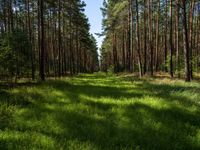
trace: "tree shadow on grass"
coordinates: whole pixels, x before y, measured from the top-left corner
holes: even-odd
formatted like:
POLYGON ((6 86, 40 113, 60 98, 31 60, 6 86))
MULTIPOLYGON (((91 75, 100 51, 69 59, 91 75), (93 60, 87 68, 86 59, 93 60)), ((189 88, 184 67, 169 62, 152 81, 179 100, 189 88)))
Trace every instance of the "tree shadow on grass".
MULTIPOLYGON (((182 110, 178 108, 173 108, 163 109, 159 110, 143 104, 137 103, 123 108, 124 111, 121 115, 124 117, 117 116, 116 114, 109 111, 100 118, 96 118, 93 114, 85 112, 73 111, 68 111, 63 109, 59 109, 49 110, 46 108, 41 108, 41 113, 46 111, 55 114, 54 118, 58 124, 62 129, 62 133, 54 133, 45 129, 39 132, 50 137, 54 139, 58 144, 63 146, 65 148, 69 147, 65 141, 72 141, 77 140, 81 143, 88 142, 93 145, 98 149, 109 149, 113 150, 120 149, 134 149, 139 146, 142 149, 182 149, 200 149, 199 141, 195 141, 197 132, 200 127, 200 118, 199 114, 195 113, 191 113, 182 110)), ((91 113, 98 113, 94 107, 91 113)), ((104 107, 113 107, 111 104, 104 107)), ((101 110, 102 108, 97 106, 97 108, 101 110)), ((103 105, 108 105, 106 104, 100 104, 103 105)), ((105 111, 103 107, 103 111, 105 111)))
POLYGON ((198 99, 191 98, 194 94, 198 94, 198 91, 200 91, 200 88, 198 87, 187 87, 179 85, 160 84, 154 84, 149 82, 145 82, 142 84, 137 85, 137 88, 141 90, 145 91, 150 94, 149 95, 149 96, 154 97, 160 98, 164 100, 164 101, 173 102, 177 102, 182 105, 186 107, 191 106, 195 106, 199 108, 200 108, 200 104, 198 99), (183 92, 187 92, 187 95, 184 94, 184 95, 180 93, 185 93, 183 92))
POLYGON ((43 99, 43 97, 42 96, 35 93, 36 94, 32 93, 27 93, 23 91, 24 92, 13 93, 12 94, 10 90, 2 90, 1 88, 0 93, 0 103, 1 105, 14 106, 25 107, 32 104, 33 103, 29 100, 34 98, 39 99, 43 99))
MULTIPOLYGON (((74 84, 62 81, 52 81, 48 83, 44 83, 43 88, 47 86, 61 93, 62 97, 54 97, 50 99, 41 93, 20 93, 11 95, 7 92, 2 92, 4 96, 0 99, 7 99, 11 100, 14 96, 16 100, 23 99, 23 101, 32 101, 26 105, 27 109, 20 115, 23 126, 20 126, 18 121, 15 127, 7 126, 7 128, 21 132, 34 131, 51 138, 55 141, 55 148, 61 148, 66 149, 69 147, 70 141, 78 141, 79 146, 84 143, 88 143, 95 147, 90 147, 90 148, 102 150, 111 149, 115 150, 120 149, 135 149, 136 147, 142 149, 191 149, 200 149, 200 141, 198 141, 198 132, 200 128, 200 112, 189 112, 184 109, 171 106, 168 108, 164 108, 160 109, 151 107, 145 104, 137 103, 121 106, 111 103, 103 103, 98 99, 103 97, 124 100, 122 98, 126 99, 135 98, 141 98, 145 96, 144 94, 135 92, 126 92, 131 88, 122 87, 118 88, 112 87, 108 85, 103 87, 86 84, 74 84), (49 116, 56 122, 56 126, 52 127, 48 125, 46 120, 49 116), (96 101, 91 101, 82 97, 82 95, 96 99, 96 101), (46 104, 54 106, 59 103, 58 107, 48 108, 46 104), (60 132, 56 132, 53 128, 57 128, 58 126, 61 130, 60 132), (30 121, 36 126, 31 126, 25 122, 30 121), (68 109, 69 105, 73 105, 74 109, 68 109), (60 98, 64 98, 62 102, 59 101, 60 98), (79 107, 80 105, 84 107, 79 107)), ((179 86, 160 85, 144 82, 136 87, 136 91, 142 91, 148 96, 161 98, 166 101, 170 102, 176 100, 180 101, 185 106, 198 105, 185 96, 181 97, 174 96, 172 93, 176 91, 190 90, 192 89, 179 86)), ((14 143, 18 141, 18 139, 6 142, 14 143)), ((18 101, 18 105, 24 105, 23 102, 18 101)), ((80 149, 82 148, 74 146, 74 149, 80 149)), ((199 90, 194 87, 192 90, 199 90)), ((24 144, 22 140, 21 144, 24 144)))
POLYGON ((112 87, 108 85, 106 86, 98 86, 87 84, 72 84, 64 82, 53 82, 48 86, 50 86, 55 89, 60 91, 63 93, 67 93, 66 97, 67 96, 71 96, 69 97, 73 99, 78 99, 78 96, 83 95, 95 98, 105 98, 118 99, 122 98, 126 99, 133 98, 139 98, 143 97, 143 94, 136 92, 126 92, 131 89, 130 88, 122 87, 112 87))
POLYGON ((199 99, 196 97, 190 98, 193 96, 199 94, 200 88, 200 86, 195 86, 188 84, 188 86, 186 85, 174 84, 170 85, 170 83, 165 83, 161 84, 153 82, 156 79, 160 79, 160 77, 155 77, 150 79, 144 78, 139 78, 131 76, 126 78, 122 77, 121 79, 127 81, 134 82, 133 84, 135 85, 137 90, 139 91, 143 91, 145 93, 144 96, 155 97, 163 100, 169 102, 177 102, 182 105, 185 106, 193 106, 200 107, 199 99))
POLYGON ((176 107, 172 107, 165 109, 157 109, 141 103, 136 103, 136 104, 128 106, 124 114, 125 117, 128 117, 130 125, 137 124, 136 130, 138 134, 136 139, 138 144, 145 149, 200 149, 200 141, 198 141, 197 133, 200 128, 200 116, 199 112, 193 113, 186 111, 176 107))

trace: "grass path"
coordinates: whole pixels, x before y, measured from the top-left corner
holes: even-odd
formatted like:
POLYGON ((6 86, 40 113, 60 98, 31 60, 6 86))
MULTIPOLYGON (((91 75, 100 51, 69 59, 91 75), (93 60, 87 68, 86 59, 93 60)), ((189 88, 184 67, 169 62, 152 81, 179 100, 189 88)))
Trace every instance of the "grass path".
POLYGON ((184 83, 183 81, 166 79, 138 79, 133 77, 115 76, 107 76, 103 74, 96 74, 94 75, 84 75, 76 77, 53 81, 49 81, 45 83, 19 86, 11 90, 4 89, 0 89, 0 149, 4 150, 8 149, 15 150, 47 149, 54 150, 66 149, 73 150, 108 150, 151 149, 166 149, 170 150, 177 149, 200 149, 200 84, 196 82, 190 83, 184 83))

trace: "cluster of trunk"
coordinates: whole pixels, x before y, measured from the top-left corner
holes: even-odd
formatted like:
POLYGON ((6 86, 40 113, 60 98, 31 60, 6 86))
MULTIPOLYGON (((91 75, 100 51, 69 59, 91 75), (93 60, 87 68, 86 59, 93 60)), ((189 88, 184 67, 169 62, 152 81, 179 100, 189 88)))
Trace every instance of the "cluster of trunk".
MULTIPOLYGON (((11 33, 16 30, 20 30, 25 33, 27 33, 28 40, 30 44, 31 53, 29 54, 31 59, 28 61, 31 61, 31 75, 33 80, 37 74, 40 76, 41 80, 45 80, 45 76, 51 76, 60 77, 69 74, 73 75, 82 72, 93 72, 98 70, 98 56, 96 42, 93 36, 89 32, 89 26, 88 20, 84 14, 84 9, 85 3, 79 0, 55 0, 57 1, 49 0, 37 0, 39 1, 31 0, 27 0, 23 1, 17 0, 0 0, 0 35, 4 35, 6 33, 11 33)), ((30 68, 27 68, 28 71, 30 68)))
POLYGON ((154 72, 162 71, 169 72, 171 77, 185 75, 186 81, 190 81, 193 77, 193 73, 199 71, 199 62, 200 56, 199 51, 200 35, 199 31, 200 23, 200 12, 199 8, 200 2, 193 0, 189 1, 183 0, 155 0, 157 1, 149 0, 125 0, 127 1, 118 0, 120 1, 108 0, 106 6, 103 10, 105 14, 103 22, 105 30, 105 39, 102 46, 102 53, 101 68, 106 71, 110 66, 114 67, 115 72, 119 72, 123 71, 134 72, 138 71, 140 76, 147 74, 154 75, 154 72), (108 44, 109 42, 113 42, 113 44, 108 44))

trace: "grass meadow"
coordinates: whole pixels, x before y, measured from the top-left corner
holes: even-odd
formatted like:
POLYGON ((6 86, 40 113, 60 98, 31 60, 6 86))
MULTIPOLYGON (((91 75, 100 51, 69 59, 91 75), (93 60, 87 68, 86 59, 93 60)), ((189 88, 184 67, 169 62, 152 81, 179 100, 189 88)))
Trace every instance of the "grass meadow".
POLYGON ((197 80, 190 83, 186 83, 182 80, 165 78, 143 78, 139 79, 133 76, 128 76, 122 75, 118 76, 99 73, 92 75, 81 75, 71 78, 64 78, 56 80, 49 80, 43 83, 32 83, 18 84, 15 88, 0 87, 0 149, 3 150, 60 150, 185 150, 200 149, 200 85, 197 80))

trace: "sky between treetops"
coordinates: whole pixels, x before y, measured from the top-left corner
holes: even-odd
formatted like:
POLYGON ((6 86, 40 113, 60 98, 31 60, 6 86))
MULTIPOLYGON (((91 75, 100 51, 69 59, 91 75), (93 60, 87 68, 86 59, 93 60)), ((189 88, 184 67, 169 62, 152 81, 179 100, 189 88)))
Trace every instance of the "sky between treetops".
POLYGON ((91 27, 90 31, 95 37, 97 41, 99 49, 101 46, 103 38, 102 37, 100 38, 94 34, 97 33, 101 33, 102 25, 102 14, 100 8, 102 7, 103 1, 104 0, 84 0, 87 5, 85 9, 85 12, 86 14, 89 19, 89 20, 91 27))

